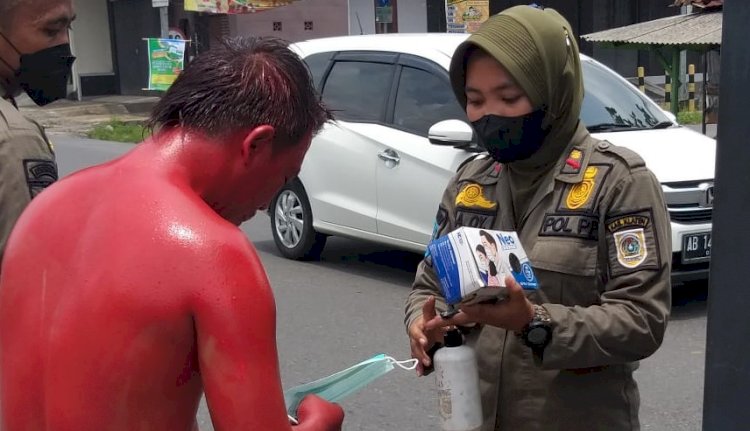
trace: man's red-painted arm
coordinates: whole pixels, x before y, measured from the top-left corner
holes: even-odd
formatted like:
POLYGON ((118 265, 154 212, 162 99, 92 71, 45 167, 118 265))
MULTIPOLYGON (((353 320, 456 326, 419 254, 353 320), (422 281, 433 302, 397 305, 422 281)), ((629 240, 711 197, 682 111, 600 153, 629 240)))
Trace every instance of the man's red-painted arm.
POLYGON ((263 267, 255 251, 248 242, 223 246, 218 250, 212 274, 203 274, 200 278, 209 282, 195 294, 194 318, 197 335, 200 371, 213 424, 216 431, 265 430, 312 430, 331 431, 340 429, 344 414, 339 407, 319 400, 307 399, 300 407, 300 425, 293 428, 289 423, 284 402, 277 357, 275 322, 276 309, 272 291, 263 267))

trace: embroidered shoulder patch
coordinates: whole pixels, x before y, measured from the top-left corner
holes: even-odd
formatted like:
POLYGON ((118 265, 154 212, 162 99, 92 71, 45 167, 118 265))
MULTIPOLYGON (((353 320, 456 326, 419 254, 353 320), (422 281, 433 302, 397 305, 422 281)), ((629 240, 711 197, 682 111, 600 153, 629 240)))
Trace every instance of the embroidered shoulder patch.
POLYGON ((461 206, 469 208, 494 209, 497 205, 497 203, 489 200, 484 196, 482 185, 472 183, 464 186, 458 194, 455 202, 457 206, 461 206))
POLYGON ((568 193, 566 200, 566 204, 567 208, 572 210, 579 209, 587 203, 591 196, 595 188, 595 182, 598 171, 598 168, 594 166, 589 166, 585 171, 583 181, 573 186, 568 193))
POLYGON ((635 227, 640 228, 644 228, 648 227, 650 220, 649 216, 636 214, 631 214, 612 219, 607 224, 607 230, 610 232, 615 232, 627 228, 635 227))
POLYGON ((600 194, 611 170, 613 166, 605 164, 592 164, 587 166, 583 172, 583 178, 579 183, 573 184, 568 184, 561 195, 557 210, 559 212, 573 211, 580 212, 590 212, 594 211, 600 194))
POLYGON ((661 268, 660 255, 660 247, 653 222, 651 208, 638 211, 615 215, 607 218, 605 225, 610 269, 610 273, 614 277, 648 269, 657 269, 661 268))
POLYGON ((648 250, 646 244, 645 232, 643 228, 621 231, 614 233, 614 240, 617 250, 617 260, 624 268, 636 268, 642 264, 648 256, 648 250))
POLYGON ((31 159, 27 159, 23 161, 26 181, 29 189, 30 195, 32 199, 47 187, 58 180, 58 175, 57 166, 55 162, 51 160, 31 159))

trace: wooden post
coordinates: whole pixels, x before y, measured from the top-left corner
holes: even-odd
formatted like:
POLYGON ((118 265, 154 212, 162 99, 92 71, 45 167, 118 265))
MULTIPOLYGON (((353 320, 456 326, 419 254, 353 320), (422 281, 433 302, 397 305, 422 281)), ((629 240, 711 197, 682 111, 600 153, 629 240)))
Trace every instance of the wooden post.
POLYGON ((646 94, 645 83, 645 70, 643 66, 639 66, 637 69, 638 83, 638 87, 642 93, 646 94))
POLYGON ((702 132, 705 136, 706 132, 706 123, 707 101, 707 96, 708 74, 708 50, 703 52, 703 68, 702 95, 702 132))
POLYGON ((688 67, 688 112, 695 112, 695 65, 691 63, 688 67))
POLYGON ((676 48, 672 50, 672 58, 670 75, 672 78, 671 107, 670 109, 673 114, 677 116, 679 112, 679 99, 680 79, 679 75, 680 65, 680 51, 676 48))

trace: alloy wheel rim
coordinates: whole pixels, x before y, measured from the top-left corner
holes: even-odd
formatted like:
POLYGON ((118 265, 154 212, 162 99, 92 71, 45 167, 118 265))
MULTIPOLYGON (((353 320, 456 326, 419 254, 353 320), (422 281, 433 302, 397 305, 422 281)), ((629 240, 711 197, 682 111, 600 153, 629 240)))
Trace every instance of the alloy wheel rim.
POLYGON ((300 199, 292 190, 286 190, 278 197, 275 209, 275 227, 277 235, 284 246, 291 249, 295 247, 300 243, 304 229, 304 224, 303 217, 304 213, 300 199))

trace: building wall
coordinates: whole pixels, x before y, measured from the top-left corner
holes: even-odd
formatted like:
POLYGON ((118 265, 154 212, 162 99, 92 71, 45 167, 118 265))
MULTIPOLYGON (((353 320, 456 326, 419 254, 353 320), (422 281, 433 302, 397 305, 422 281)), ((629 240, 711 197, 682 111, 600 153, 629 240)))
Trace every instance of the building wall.
MULTIPOLYGON (((427 0, 390 0, 396 2, 398 33, 404 33, 427 32, 427 0)), ((373 34, 376 32, 375 27, 375 0, 349 0, 349 34, 360 34, 360 22, 362 34, 373 34)))
POLYGON ((375 11, 374 0, 349 0, 349 34, 355 35, 360 34, 373 34, 376 32, 375 27, 375 11))
POLYGON ((397 6, 398 18, 398 33, 420 33, 427 32, 427 11, 426 0, 398 0, 397 6))
POLYGON ((100 0, 74 0, 74 7, 78 18, 73 24, 72 36, 77 58, 76 66, 80 74, 113 73, 112 51, 107 3, 100 0))
POLYGON ((251 14, 233 15, 229 17, 231 35, 277 36, 292 42, 315 38, 346 35, 349 30, 347 11, 347 0, 301 0, 290 5, 259 13, 251 14), (312 30, 305 30, 305 22, 312 22, 312 30), (274 30, 274 23, 281 23, 281 30, 274 30))
POLYGON ((71 34, 71 44, 74 54, 77 58, 73 68, 74 90, 81 96, 111 94, 116 91, 116 83, 114 69, 109 15, 107 2, 99 0, 74 0, 74 7, 78 18, 73 24, 71 34))

